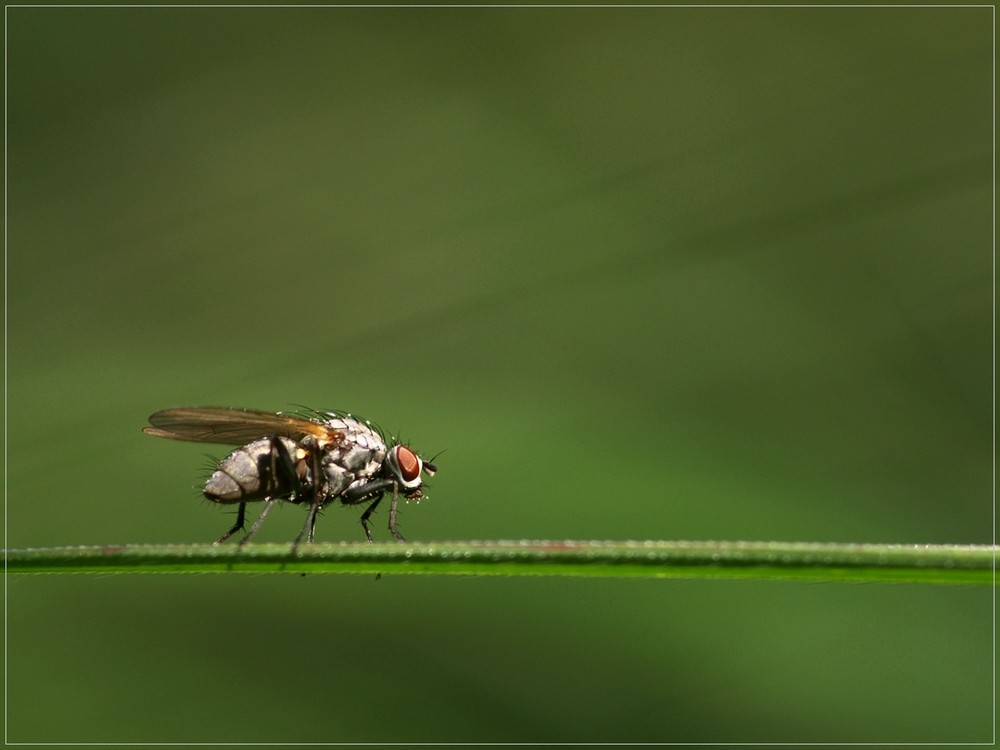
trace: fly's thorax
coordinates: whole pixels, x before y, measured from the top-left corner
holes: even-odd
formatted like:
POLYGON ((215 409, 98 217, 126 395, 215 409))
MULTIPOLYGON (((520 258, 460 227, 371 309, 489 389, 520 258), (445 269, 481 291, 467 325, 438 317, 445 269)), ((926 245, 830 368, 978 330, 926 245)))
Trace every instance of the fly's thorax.
POLYGON ((367 423, 348 417, 333 417, 325 423, 344 434, 344 438, 339 445, 326 447, 322 460, 322 470, 326 480, 325 494, 329 496, 340 494, 350 486, 369 481, 380 473, 386 454, 386 446, 380 434, 367 423))
MULTIPOLYGON (((273 438, 262 438, 236 449, 221 461, 206 483, 203 492, 207 499, 220 503, 234 503, 280 495, 291 491, 292 487, 283 468, 277 468, 273 438)), ((295 441, 286 437, 278 437, 292 462, 300 481, 308 481, 308 468, 301 446, 295 441)))

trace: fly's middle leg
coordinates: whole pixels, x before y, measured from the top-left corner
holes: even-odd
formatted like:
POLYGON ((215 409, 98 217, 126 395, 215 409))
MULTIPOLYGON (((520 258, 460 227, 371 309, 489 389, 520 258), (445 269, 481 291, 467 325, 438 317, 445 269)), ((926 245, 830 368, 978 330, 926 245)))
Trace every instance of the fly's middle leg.
POLYGON ((307 538, 307 543, 312 544, 314 540, 316 518, 321 504, 320 499, 317 495, 311 503, 309 511, 305 523, 292 544, 291 552, 294 556, 303 538, 307 538))
MULTIPOLYGON (((311 475, 313 479, 311 489, 310 506, 305 523, 293 543, 291 550, 292 555, 296 555, 298 547, 304 536, 307 536, 307 543, 312 544, 314 540, 316 519, 324 498, 320 489, 319 477, 322 469, 319 450, 309 450, 311 475)), ((297 495, 300 490, 296 489, 297 495)))
POLYGON ((371 504, 366 509, 362 515, 360 521, 367 539, 368 543, 374 543, 373 537, 370 528, 368 524, 368 520, 379 504, 382 498, 382 493, 379 493, 371 504))

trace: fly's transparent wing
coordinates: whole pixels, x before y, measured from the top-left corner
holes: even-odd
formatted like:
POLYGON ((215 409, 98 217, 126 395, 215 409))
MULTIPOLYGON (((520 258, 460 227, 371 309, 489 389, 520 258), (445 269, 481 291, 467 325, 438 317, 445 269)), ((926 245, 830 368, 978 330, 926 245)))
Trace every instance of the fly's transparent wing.
POLYGON ((308 435, 314 436, 322 443, 340 443, 344 437, 343 433, 318 421, 295 415, 225 407, 179 407, 159 411, 150 416, 149 420, 152 426, 142 429, 147 434, 170 439, 199 442, 240 445, 268 436, 279 435, 298 440, 308 435))

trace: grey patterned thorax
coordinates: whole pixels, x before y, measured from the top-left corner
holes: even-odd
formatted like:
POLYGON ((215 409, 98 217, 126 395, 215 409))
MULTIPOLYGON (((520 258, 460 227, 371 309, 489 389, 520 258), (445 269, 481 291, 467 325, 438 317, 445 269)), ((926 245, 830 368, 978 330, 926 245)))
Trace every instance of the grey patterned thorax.
POLYGON ((327 494, 332 497, 340 494, 351 487, 368 482, 380 472, 387 453, 387 448, 383 438, 369 423, 355 419, 349 415, 341 416, 327 413, 328 418, 325 422, 330 428, 344 432, 345 438, 342 444, 325 453, 322 462, 322 469, 325 476, 327 494))

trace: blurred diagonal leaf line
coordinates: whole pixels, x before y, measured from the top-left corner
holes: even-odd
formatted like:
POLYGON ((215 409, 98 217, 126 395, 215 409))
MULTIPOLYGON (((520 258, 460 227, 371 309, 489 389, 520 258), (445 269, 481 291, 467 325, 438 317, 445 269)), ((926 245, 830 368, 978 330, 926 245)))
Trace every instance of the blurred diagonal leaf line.
POLYGON ((434 542, 410 544, 321 543, 300 548, 294 557, 288 544, 250 544, 245 546, 181 545, 127 545, 5 549, 5 570, 11 573, 162 572, 252 572, 480 575, 534 575, 591 577, 781 579, 995 585, 996 546, 976 545, 795 543, 739 541, 520 541, 434 542))

